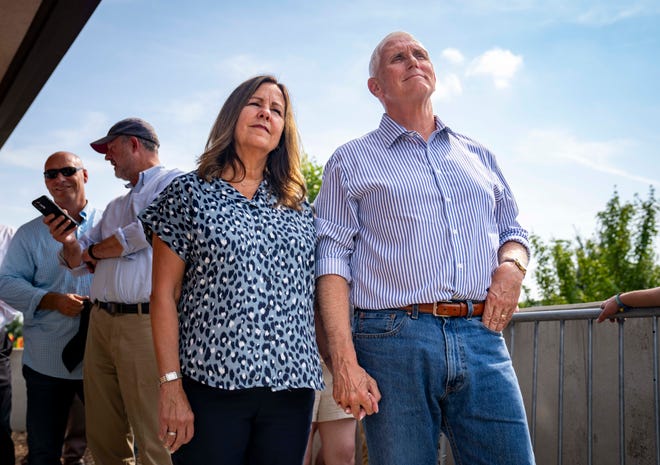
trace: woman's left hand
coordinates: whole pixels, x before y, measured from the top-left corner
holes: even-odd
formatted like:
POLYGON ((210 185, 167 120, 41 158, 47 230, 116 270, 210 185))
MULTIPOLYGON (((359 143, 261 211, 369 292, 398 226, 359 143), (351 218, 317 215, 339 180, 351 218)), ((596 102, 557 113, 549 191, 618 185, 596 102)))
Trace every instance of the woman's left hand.
POLYGON ((172 453, 191 440, 194 434, 194 415, 182 386, 182 382, 179 378, 178 380, 167 382, 160 386, 159 405, 159 438, 168 450, 172 453))

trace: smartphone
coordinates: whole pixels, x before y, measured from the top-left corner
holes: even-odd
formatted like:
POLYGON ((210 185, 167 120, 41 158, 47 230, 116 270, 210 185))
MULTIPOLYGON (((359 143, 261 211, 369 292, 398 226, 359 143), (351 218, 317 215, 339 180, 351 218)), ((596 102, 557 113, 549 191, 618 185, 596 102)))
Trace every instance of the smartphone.
POLYGON ((66 229, 66 230, 70 230, 79 225, 79 223, 66 213, 56 204, 49 198, 44 195, 32 201, 32 205, 38 210, 45 216, 51 214, 55 214, 56 218, 62 216, 70 222, 66 229))

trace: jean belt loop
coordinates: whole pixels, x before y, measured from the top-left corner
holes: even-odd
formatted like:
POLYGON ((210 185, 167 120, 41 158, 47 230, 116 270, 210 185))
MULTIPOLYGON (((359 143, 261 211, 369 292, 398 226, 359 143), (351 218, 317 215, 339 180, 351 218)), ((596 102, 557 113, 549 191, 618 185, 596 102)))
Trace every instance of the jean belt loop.
POLYGON ((417 321, 419 313, 419 308, 418 304, 414 304, 413 303, 412 308, 411 318, 417 321))
POLYGON ((471 319, 473 315, 474 309, 472 300, 466 300, 467 308, 468 306, 468 311, 466 317, 467 320, 471 320, 471 319))

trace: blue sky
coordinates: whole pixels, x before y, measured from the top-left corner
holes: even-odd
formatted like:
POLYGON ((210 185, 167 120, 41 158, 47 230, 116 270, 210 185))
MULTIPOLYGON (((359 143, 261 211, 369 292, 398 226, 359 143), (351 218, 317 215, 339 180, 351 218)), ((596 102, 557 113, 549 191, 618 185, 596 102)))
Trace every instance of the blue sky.
POLYGON ((650 186, 660 188, 660 133, 656 126, 660 119, 660 6, 657 1, 525 0, 473 0, 399 1, 343 0, 327 2, 297 0, 221 2, 210 1, 103 0, 0 153, 0 222, 16 227, 37 215, 29 202, 46 191, 41 173, 46 156, 61 149, 79 154, 89 171, 88 198, 99 207, 126 191, 108 164, 87 143, 106 134, 110 125, 127 116, 139 116, 151 122, 159 134, 163 164, 190 170, 202 150, 210 128, 228 93, 240 82, 258 73, 273 73, 290 88, 304 148, 317 162, 324 163, 337 146, 376 127, 383 109, 366 88, 367 65, 372 49, 386 33, 404 29, 417 37, 429 50, 439 80, 434 99, 435 111, 448 126, 482 142, 494 152, 518 200, 524 225, 544 238, 572 238, 576 232, 588 236, 594 231, 596 212, 602 209, 616 187, 625 201, 637 193, 646 198, 650 186))

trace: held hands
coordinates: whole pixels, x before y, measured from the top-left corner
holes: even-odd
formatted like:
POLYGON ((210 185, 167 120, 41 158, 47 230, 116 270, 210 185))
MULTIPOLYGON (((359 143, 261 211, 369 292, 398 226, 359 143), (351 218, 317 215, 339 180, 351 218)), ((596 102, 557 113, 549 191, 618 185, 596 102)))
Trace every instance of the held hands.
POLYGON ((500 332, 507 326, 512 317, 513 313, 518 312, 518 303, 522 282, 524 276, 514 264, 507 262, 500 265, 495 271, 493 275, 491 285, 487 294, 482 322, 486 327, 493 331, 500 332))
POLYGON ((333 372, 333 396, 338 405, 345 410, 346 414, 352 414, 357 420, 361 420, 367 415, 378 413, 378 403, 381 398, 376 382, 363 368, 356 364, 350 366, 344 363, 339 369, 335 368, 333 372))
POLYGON ((159 438, 171 454, 191 440, 194 434, 194 415, 182 386, 182 382, 179 378, 178 380, 167 382, 160 386, 159 405, 159 438))

